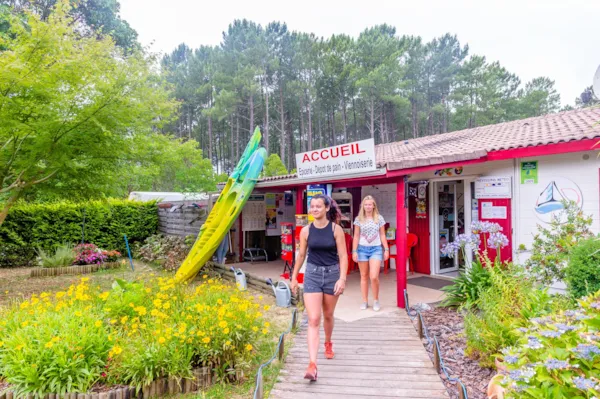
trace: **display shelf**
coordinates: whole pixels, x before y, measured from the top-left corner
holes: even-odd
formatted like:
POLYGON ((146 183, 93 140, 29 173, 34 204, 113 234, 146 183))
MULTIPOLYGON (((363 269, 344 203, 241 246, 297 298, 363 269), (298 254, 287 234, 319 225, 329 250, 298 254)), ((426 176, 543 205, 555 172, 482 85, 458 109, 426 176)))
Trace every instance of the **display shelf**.
POLYGON ((345 192, 337 192, 332 194, 332 198, 336 201, 341 213, 341 217, 340 224, 345 233, 352 235, 353 219, 353 211, 352 194, 345 192))

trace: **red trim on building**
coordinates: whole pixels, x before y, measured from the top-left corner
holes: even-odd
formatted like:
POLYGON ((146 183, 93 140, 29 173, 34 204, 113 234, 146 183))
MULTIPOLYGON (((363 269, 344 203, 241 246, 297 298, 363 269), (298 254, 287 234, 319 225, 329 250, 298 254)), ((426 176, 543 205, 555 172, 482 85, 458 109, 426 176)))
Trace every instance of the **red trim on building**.
POLYGON ((388 171, 386 175, 389 178, 391 178, 424 172, 441 169, 451 168, 468 165, 482 163, 488 161, 487 157, 483 157, 478 159, 447 163, 430 165, 419 167, 403 169, 388 171))
POLYGON ((577 152, 583 152, 593 150, 599 141, 598 139, 587 139, 585 140, 576 140, 568 142, 563 142, 554 144, 550 144, 503 150, 489 152, 487 156, 488 161, 494 161, 542 156, 554 155, 559 154, 577 152))
POLYGON ((396 262, 397 286, 397 306, 404 309, 406 305, 405 302, 404 292, 407 288, 407 273, 406 269, 407 259, 407 234, 405 198, 405 182, 404 177, 399 177, 397 181, 396 204, 396 251, 397 255, 396 262))

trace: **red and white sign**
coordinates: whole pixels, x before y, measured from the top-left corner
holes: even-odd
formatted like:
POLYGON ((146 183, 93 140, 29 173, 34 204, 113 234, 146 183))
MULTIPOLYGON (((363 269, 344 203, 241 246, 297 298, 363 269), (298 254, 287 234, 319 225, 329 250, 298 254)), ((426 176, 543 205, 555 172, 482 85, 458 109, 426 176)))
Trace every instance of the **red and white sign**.
POLYGON ((318 177, 331 175, 352 174, 376 170, 376 165, 374 139, 369 139, 360 141, 297 154, 296 155, 297 174, 299 178, 308 177, 318 177))

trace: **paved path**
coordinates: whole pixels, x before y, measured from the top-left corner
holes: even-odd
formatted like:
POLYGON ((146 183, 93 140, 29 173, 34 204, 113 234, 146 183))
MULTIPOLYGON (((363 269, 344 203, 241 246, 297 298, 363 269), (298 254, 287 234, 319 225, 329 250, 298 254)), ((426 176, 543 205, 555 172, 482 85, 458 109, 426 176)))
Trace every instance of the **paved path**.
POLYGON ((318 382, 310 382, 303 378, 308 361, 305 323, 294 339, 294 343, 286 359, 285 364, 269 397, 275 399, 288 399, 395 398, 449 398, 447 392, 416 332, 412 323, 404 311, 396 311, 350 322, 336 320, 333 337, 335 358, 331 360, 325 360, 323 352, 323 333, 321 329, 321 345, 318 361, 318 382))

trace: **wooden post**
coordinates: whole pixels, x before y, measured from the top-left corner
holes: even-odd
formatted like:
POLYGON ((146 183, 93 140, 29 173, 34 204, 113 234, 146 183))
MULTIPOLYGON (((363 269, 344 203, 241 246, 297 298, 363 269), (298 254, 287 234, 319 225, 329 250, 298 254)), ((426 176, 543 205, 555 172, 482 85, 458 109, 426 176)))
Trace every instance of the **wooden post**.
POLYGON ((462 386, 463 385, 458 384, 459 395, 459 399, 466 399, 462 386))
POLYGON ((396 187, 396 255, 397 295, 397 306, 401 308, 405 308, 405 304, 404 291, 407 287, 407 275, 406 271, 407 255, 406 248, 407 244, 405 190, 406 183, 405 180, 405 176, 401 176, 397 182, 396 187))
POLYGON ((296 327, 297 323, 297 311, 294 311, 292 317, 292 329, 293 331, 296 327))
POLYGON ((417 317, 418 320, 417 325, 418 335, 420 339, 423 339, 424 337, 423 326, 423 322, 422 318, 420 314, 418 314, 417 317))
POLYGON ((279 361, 282 362, 284 357, 285 341, 285 334, 282 334, 281 337, 281 341, 279 346, 279 350, 278 357, 279 361))
POLYGON ((263 381, 262 370, 259 370, 257 377, 257 399, 264 399, 264 394, 263 381))
POLYGON ((434 367, 437 373, 440 374, 441 372, 441 355, 437 344, 437 340, 435 340, 434 345, 433 351, 434 353, 434 367))

